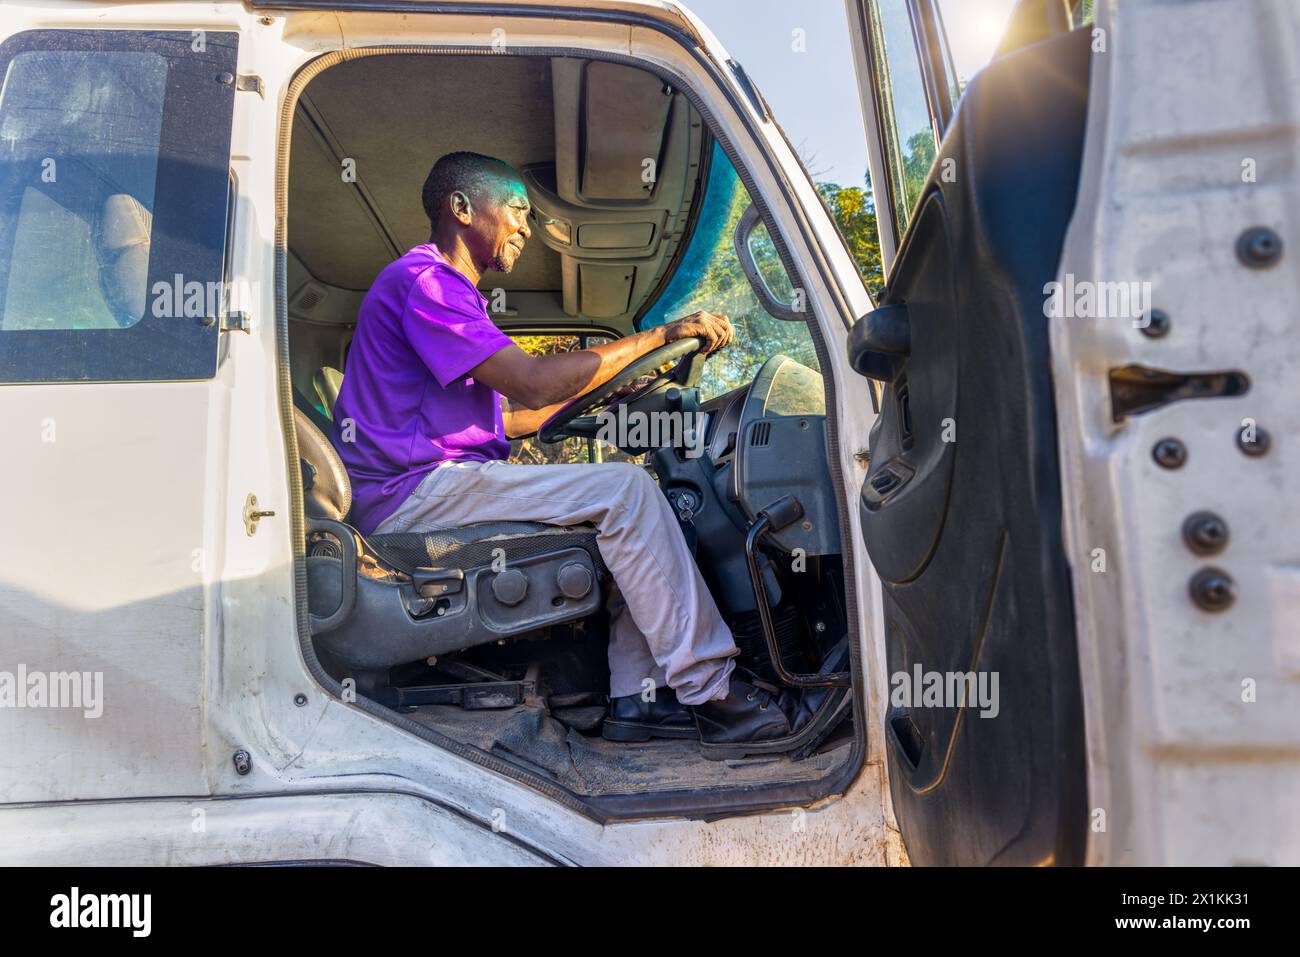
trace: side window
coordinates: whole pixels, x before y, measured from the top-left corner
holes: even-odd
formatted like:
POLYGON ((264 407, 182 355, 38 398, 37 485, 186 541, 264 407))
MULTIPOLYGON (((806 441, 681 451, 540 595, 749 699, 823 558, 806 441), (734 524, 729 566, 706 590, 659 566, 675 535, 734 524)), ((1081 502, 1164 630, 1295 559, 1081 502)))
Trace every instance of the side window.
MULTIPOLYGON (((566 464, 608 461, 641 461, 611 447, 600 445, 594 441, 577 437, 570 437, 556 443, 543 443, 535 436, 512 440, 509 462, 517 464, 566 464)), ((510 336, 516 345, 531 355, 545 355, 576 351, 612 341, 612 337, 601 334, 578 333, 567 334, 520 334, 510 336)))
POLYGON ((229 148, 238 34, 213 32, 59 31, 23 32, 0 45, 0 382, 171 380, 209 377, 216 368, 217 319, 224 304, 223 266, 229 186, 229 148))
MULTIPOLYGON (((708 360, 700 386, 702 399, 708 400, 750 382, 763 362, 780 352, 814 369, 819 369, 812 337, 806 322, 778 318, 763 306, 747 278, 735 245, 737 226, 752 203, 748 193, 723 150, 715 143, 711 155, 705 194, 689 244, 667 286, 636 324, 642 330, 702 311, 725 314, 736 329, 731 345, 708 360)), ((808 306, 787 275, 766 228, 759 224, 747 240, 762 282, 776 301, 801 313, 808 306)))
POLYGON ((935 135, 907 0, 870 0, 871 10, 873 65, 876 75, 877 108, 887 158, 888 203, 898 227, 897 234, 902 237, 936 155, 935 135))

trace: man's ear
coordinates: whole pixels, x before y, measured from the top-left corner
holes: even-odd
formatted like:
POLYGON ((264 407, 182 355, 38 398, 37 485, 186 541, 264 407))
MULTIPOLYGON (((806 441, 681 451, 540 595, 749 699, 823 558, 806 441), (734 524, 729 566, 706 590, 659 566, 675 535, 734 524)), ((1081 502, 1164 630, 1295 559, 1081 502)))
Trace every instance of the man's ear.
POLYGON ((469 197, 462 191, 457 190, 452 192, 449 197, 449 203, 452 213, 458 221, 465 225, 469 225, 472 218, 472 212, 469 197))

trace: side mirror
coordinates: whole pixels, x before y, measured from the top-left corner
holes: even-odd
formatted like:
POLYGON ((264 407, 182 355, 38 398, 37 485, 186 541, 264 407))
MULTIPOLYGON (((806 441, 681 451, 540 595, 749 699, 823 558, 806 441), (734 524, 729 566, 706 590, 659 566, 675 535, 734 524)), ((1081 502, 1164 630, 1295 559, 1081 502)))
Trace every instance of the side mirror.
POLYGON ((796 294, 771 236, 756 207, 752 203, 738 221, 733 237, 733 243, 738 259, 747 279, 760 303, 768 313, 782 320, 803 321, 807 318, 801 294, 796 294))

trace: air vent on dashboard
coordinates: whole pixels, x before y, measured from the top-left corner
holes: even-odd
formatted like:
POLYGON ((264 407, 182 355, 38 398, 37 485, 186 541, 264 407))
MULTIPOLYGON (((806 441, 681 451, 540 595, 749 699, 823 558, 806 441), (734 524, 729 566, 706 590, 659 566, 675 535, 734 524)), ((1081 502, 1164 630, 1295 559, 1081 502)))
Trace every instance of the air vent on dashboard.
POLYGON ((761 421, 754 425, 750 432, 750 447, 762 447, 768 445, 770 434, 770 423, 761 421))

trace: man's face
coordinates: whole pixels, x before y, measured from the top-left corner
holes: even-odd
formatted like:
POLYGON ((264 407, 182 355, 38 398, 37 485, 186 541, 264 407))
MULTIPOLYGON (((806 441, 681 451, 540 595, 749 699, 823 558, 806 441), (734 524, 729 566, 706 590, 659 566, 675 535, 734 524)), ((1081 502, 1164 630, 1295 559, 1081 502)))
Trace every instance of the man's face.
POLYGON ((506 273, 510 272, 531 235, 528 220, 530 205, 525 185, 516 178, 500 182, 495 190, 485 191, 475 204, 475 232, 480 244, 479 261, 485 264, 485 268, 506 273))

